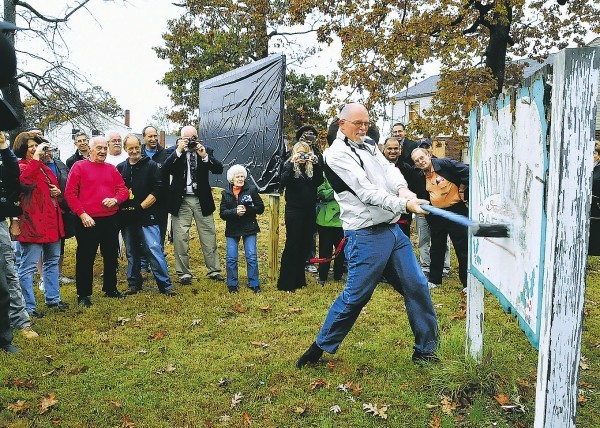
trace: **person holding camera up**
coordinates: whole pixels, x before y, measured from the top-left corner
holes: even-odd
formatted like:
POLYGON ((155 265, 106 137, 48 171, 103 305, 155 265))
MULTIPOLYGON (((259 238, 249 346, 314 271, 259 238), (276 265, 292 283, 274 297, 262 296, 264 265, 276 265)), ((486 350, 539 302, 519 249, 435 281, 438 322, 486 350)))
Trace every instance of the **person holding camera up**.
POLYGON ((61 240, 65 235, 61 208, 58 199, 62 194, 56 176, 49 167, 39 159, 44 156, 44 152, 51 151, 50 144, 44 142, 34 134, 22 132, 15 139, 13 148, 19 160, 21 189, 20 200, 23 211, 19 224, 21 232, 18 237, 20 256, 20 262, 18 268, 18 275, 26 305, 26 309, 30 316, 37 315, 37 306, 34 293, 33 280, 41 255, 43 259, 42 269, 43 273, 45 303, 48 308, 67 309, 68 305, 61 301, 59 289, 59 259, 61 252, 61 240))
POLYGON ((306 257, 309 252, 316 225, 316 212, 317 188, 323 181, 323 173, 318 159, 307 142, 298 142, 293 147, 291 156, 284 165, 281 177, 281 184, 285 189, 285 196, 286 204, 285 209, 286 241, 281 260, 280 275, 278 280, 277 289, 284 291, 291 291, 306 286, 305 269, 305 263, 306 257))
POLYGON ((231 183, 228 189, 223 190, 220 208, 220 217, 226 221, 225 235, 226 239, 226 261, 227 285, 230 293, 238 293, 238 245, 241 237, 243 241, 247 266, 248 286, 256 293, 260 292, 259 274, 256 242, 257 234, 260 229, 255 215, 264 213, 264 204, 256 187, 246 182, 247 170, 241 165, 233 165, 227 172, 227 179, 231 183))
POLYGON ((208 179, 210 172, 220 175, 223 171, 223 165, 213 155, 213 150, 204 146, 198 139, 198 131, 192 126, 184 126, 181 131, 181 137, 177 141, 176 149, 167 159, 163 167, 164 172, 172 176, 168 197, 168 209, 172 216, 172 227, 176 270, 181 284, 191 284, 192 276, 189 263, 189 232, 193 218, 195 221, 209 278, 215 280, 224 281, 221 271, 216 244, 216 233, 213 213, 216 209, 211 189, 208 179))

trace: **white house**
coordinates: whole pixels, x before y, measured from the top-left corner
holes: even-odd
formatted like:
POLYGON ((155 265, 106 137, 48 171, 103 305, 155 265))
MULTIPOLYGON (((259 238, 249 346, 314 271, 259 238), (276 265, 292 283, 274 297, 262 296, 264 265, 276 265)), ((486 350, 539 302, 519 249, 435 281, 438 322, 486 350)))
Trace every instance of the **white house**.
POLYGON ((85 132, 90 137, 102 134, 109 130, 115 130, 124 135, 131 132, 131 128, 121 121, 110 117, 104 113, 96 112, 92 118, 79 116, 58 124, 51 124, 45 134, 46 137, 50 142, 58 147, 60 151, 60 159, 64 161, 72 155, 76 150, 73 142, 73 138, 76 133, 80 131, 85 132))

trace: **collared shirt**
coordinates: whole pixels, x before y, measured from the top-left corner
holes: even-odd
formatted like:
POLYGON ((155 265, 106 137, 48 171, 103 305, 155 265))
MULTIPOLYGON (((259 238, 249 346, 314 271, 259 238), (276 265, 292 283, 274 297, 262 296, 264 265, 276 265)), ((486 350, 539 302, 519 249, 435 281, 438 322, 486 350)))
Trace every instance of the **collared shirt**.
MULTIPOLYGON (((186 192, 187 195, 195 195, 194 190, 192 184, 193 182, 192 177, 192 173, 190 165, 190 158, 192 153, 186 150, 186 165, 187 169, 186 192)), ((201 159, 201 161, 206 163, 210 160, 208 155, 202 158, 196 154, 197 158, 201 159)), ((183 154, 176 150, 177 156, 179 157, 183 154)))
POLYGON ((398 169, 388 161, 376 147, 367 144, 354 142, 347 138, 340 130, 335 140, 330 147, 325 150, 324 159, 326 164, 354 193, 347 191, 335 194, 335 198, 340 206, 340 217, 342 221, 344 230, 356 230, 384 223, 396 223, 402 213, 406 213, 406 199, 398 197, 399 189, 407 187, 406 181, 398 169))

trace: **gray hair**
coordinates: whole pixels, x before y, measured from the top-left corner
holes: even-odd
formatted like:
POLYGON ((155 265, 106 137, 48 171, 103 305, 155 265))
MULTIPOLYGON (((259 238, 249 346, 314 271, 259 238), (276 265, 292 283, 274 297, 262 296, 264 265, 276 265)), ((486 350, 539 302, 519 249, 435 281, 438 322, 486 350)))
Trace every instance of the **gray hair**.
POLYGON ((247 178, 247 171, 245 167, 239 164, 237 164, 230 167, 227 172, 227 180, 232 183, 233 178, 240 173, 244 175, 244 178, 247 178))
POLYGON ((105 143, 107 143, 107 140, 105 136, 103 135, 99 135, 92 137, 89 144, 90 148, 93 148, 97 143, 101 141, 105 143))
POLYGON ((110 141, 110 135, 114 133, 114 134, 118 134, 121 139, 122 137, 122 133, 114 129, 110 129, 106 131, 105 132, 104 134, 108 143, 109 139, 110 141))

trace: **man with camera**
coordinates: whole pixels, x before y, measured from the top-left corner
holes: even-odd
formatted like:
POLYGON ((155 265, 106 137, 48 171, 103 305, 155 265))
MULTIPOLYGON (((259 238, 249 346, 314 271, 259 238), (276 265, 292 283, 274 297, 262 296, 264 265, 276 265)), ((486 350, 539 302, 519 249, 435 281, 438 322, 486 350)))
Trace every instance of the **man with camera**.
POLYGON ((213 215, 215 205, 208 179, 210 172, 220 175, 223 171, 223 165, 213 155, 212 149, 206 148, 198 138, 198 131, 192 126, 184 126, 181 131, 181 137, 177 141, 176 149, 167 159, 163 167, 164 172, 172 176, 168 198, 168 209, 172 216, 172 227, 176 270, 181 284, 190 284, 192 279, 189 261, 189 232, 193 218, 195 221, 209 278, 220 281, 224 281, 220 266, 217 249, 215 225, 213 215))
POLYGON ((13 336, 9 317, 10 301, 9 286, 7 274, 10 270, 14 271, 14 256, 12 252, 11 242, 6 217, 15 217, 21 214, 21 210, 15 203, 18 199, 19 180, 20 170, 18 165, 16 156, 9 148, 4 135, 0 130, 0 245, 1 253, 5 256, 0 258, 0 349, 10 353, 18 352, 18 348, 11 344, 13 336))

